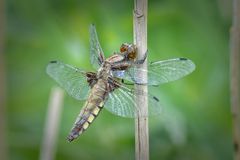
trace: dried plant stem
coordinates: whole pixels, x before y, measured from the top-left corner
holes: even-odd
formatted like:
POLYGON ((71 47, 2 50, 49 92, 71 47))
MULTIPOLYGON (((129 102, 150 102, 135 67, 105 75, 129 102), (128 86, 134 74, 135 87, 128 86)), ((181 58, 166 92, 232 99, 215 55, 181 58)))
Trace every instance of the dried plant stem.
MULTIPOLYGON (((142 59, 147 50, 147 9, 148 5, 147 4, 147 0, 135 0, 134 3, 134 10, 133 14, 134 18, 134 43, 137 47, 138 57, 138 59, 142 59)), ((146 117, 140 117, 135 119, 135 159, 138 160, 148 160, 149 158, 149 149, 148 118, 146 117)), ((138 95, 137 94, 136 101, 138 107, 139 105, 141 114, 148 115, 148 97, 142 95, 138 95)), ((141 90, 147 93, 147 86, 139 85, 134 86, 137 90, 141 90)), ((147 80, 147 74, 141 73, 137 73, 135 74, 140 74, 143 80, 147 80)), ((140 67, 144 69, 147 69, 147 59, 144 64, 139 66, 140 67)))
POLYGON ((240 149, 239 151, 240 143, 240 111, 239 104, 240 106, 239 100, 240 96, 239 92, 240 88, 239 84, 240 80, 239 76, 240 70, 239 60, 240 56, 239 57, 240 51, 240 0, 233 0, 233 24, 231 30, 231 39, 230 46, 231 50, 230 57, 230 72, 231 92, 231 106, 232 116, 233 128, 234 148, 234 154, 235 160, 240 160, 240 149))
POLYGON ((52 88, 52 89, 49 102, 47 114, 45 124, 43 141, 41 150, 40 159, 41 160, 53 160, 55 155, 56 147, 56 143, 58 134, 58 129, 61 115, 63 99, 63 92, 61 88, 55 87, 56 88, 52 88))
POLYGON ((0 159, 7 160, 8 158, 8 154, 6 137, 7 133, 6 132, 7 128, 6 117, 6 78, 6 71, 4 57, 4 41, 5 23, 5 7, 4 0, 0 1, 0 159))

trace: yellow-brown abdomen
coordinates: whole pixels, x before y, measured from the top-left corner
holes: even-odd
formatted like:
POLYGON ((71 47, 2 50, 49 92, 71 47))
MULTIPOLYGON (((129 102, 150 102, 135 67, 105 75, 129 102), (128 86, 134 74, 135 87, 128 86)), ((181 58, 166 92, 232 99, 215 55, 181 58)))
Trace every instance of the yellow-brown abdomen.
POLYGON ((106 84, 105 82, 100 80, 97 84, 95 84, 90 93, 88 99, 85 103, 85 104, 76 120, 76 121, 72 129, 67 138, 68 141, 70 142, 77 138, 78 136, 86 130, 98 115, 103 107, 107 94, 106 88, 106 84))

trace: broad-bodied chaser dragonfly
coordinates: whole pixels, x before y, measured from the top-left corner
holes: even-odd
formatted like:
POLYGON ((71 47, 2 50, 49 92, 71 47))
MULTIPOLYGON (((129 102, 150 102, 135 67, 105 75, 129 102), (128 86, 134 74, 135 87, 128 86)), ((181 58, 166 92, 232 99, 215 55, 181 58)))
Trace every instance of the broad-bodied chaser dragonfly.
POLYGON ((136 60, 137 58, 136 45, 125 43, 121 45, 120 52, 115 53, 110 58, 105 58, 104 54, 99 42, 96 30, 94 25, 90 25, 90 45, 91 63, 98 72, 88 72, 83 70, 61 62, 59 61, 52 61, 47 65, 47 74, 54 79, 61 87, 65 89, 68 94, 78 100, 86 100, 86 101, 77 118, 71 131, 67 137, 68 141, 72 141, 85 131, 101 111, 104 106, 110 112, 119 116, 126 117, 146 116, 138 112, 139 108, 135 102, 135 98, 136 94, 143 94, 144 96, 148 96, 149 104, 149 114, 158 114, 161 110, 158 98, 150 94, 146 94, 143 92, 134 90, 133 84, 140 84, 156 86, 165 83, 176 80, 190 73, 195 69, 195 65, 191 60, 184 58, 168 59, 170 60, 159 61, 148 64, 148 70, 144 70, 137 67, 140 64, 144 63, 147 56, 147 51, 142 60, 136 60), (142 79, 135 74, 139 70, 148 74, 147 82, 143 82, 142 79))

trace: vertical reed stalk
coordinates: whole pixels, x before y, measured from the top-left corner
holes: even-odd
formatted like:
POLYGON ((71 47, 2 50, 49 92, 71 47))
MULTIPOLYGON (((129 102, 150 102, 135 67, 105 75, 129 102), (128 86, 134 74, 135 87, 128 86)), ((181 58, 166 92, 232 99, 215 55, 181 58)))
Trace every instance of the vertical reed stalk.
MULTIPOLYGON (((147 50, 147 6, 148 8, 147 0, 135 0, 134 3, 134 10, 133 14, 134 20, 133 18, 134 24, 134 43, 137 47, 138 59, 142 59, 147 50)), ((149 158, 149 143, 148 122, 148 118, 146 117, 139 117, 135 119, 135 159, 138 160, 148 160, 149 158)), ((139 112, 144 115, 148 115, 148 97, 143 95, 137 95, 136 100, 137 105, 140 109, 139 112)), ((137 85, 136 84, 135 89, 143 91, 147 94, 147 86, 143 85, 137 85)), ((147 81, 147 74, 141 73, 135 73, 140 75, 141 76, 143 80, 147 81)), ((140 67, 144 69, 147 69, 147 61, 146 59, 145 63, 139 66, 140 67)))
POLYGON ((4 42, 5 24, 5 2, 6 1, 2 0, 0 2, 0 159, 7 160, 8 158, 8 153, 6 135, 7 135, 6 130, 7 130, 6 113, 6 82, 6 70, 5 65, 4 46, 4 42))
POLYGON ((240 96, 239 92, 240 88, 239 84, 240 80, 239 76, 240 70, 240 65, 239 63, 240 59, 239 53, 240 55, 240 0, 233 0, 233 22, 231 30, 230 40, 230 47, 231 51, 230 56, 230 80, 231 86, 230 84, 231 96, 231 106, 232 116, 233 128, 234 148, 234 154, 235 160, 240 160, 240 132, 240 105, 239 100, 240 96))
POLYGON ((40 160, 53 160, 55 157, 57 139, 58 135, 58 131, 62 108, 63 98, 63 92, 61 88, 57 87, 53 88, 52 89, 49 102, 47 114, 45 124, 43 140, 40 156, 40 160))

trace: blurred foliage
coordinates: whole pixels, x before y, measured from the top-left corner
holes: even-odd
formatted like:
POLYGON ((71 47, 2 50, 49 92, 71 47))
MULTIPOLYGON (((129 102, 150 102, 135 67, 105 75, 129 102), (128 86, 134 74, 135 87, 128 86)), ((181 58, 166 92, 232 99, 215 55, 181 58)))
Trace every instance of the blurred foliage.
MULTIPOLYGON (((229 92, 229 46, 229 30, 231 22, 231 2, 226 0, 149 0, 148 25, 148 37, 149 61, 153 61, 179 57, 186 57, 193 60, 196 64, 197 68, 192 74, 183 79, 155 88, 153 92, 159 96, 163 105, 163 113, 157 117, 150 118, 150 159, 181 160, 221 160, 232 159, 232 146, 229 92)), ((42 140, 46 110, 51 87, 57 84, 45 74, 46 66, 50 60, 59 60, 89 70, 93 70, 89 60, 89 25, 95 22, 101 44, 107 56, 118 50, 122 42, 132 42, 132 17, 133 1, 124 0, 120 1, 94 0, 85 1, 81 0, 8 0, 6 4, 7 23, 5 55, 7 68, 8 108, 8 140, 11 160, 27 160, 38 159, 42 140)), ((66 137, 83 103, 75 100, 66 95, 57 146, 56 159, 84 159, 88 160, 99 159, 134 159, 134 120, 121 118, 111 114, 104 110, 94 123, 79 139, 72 143, 67 143, 66 137)))

